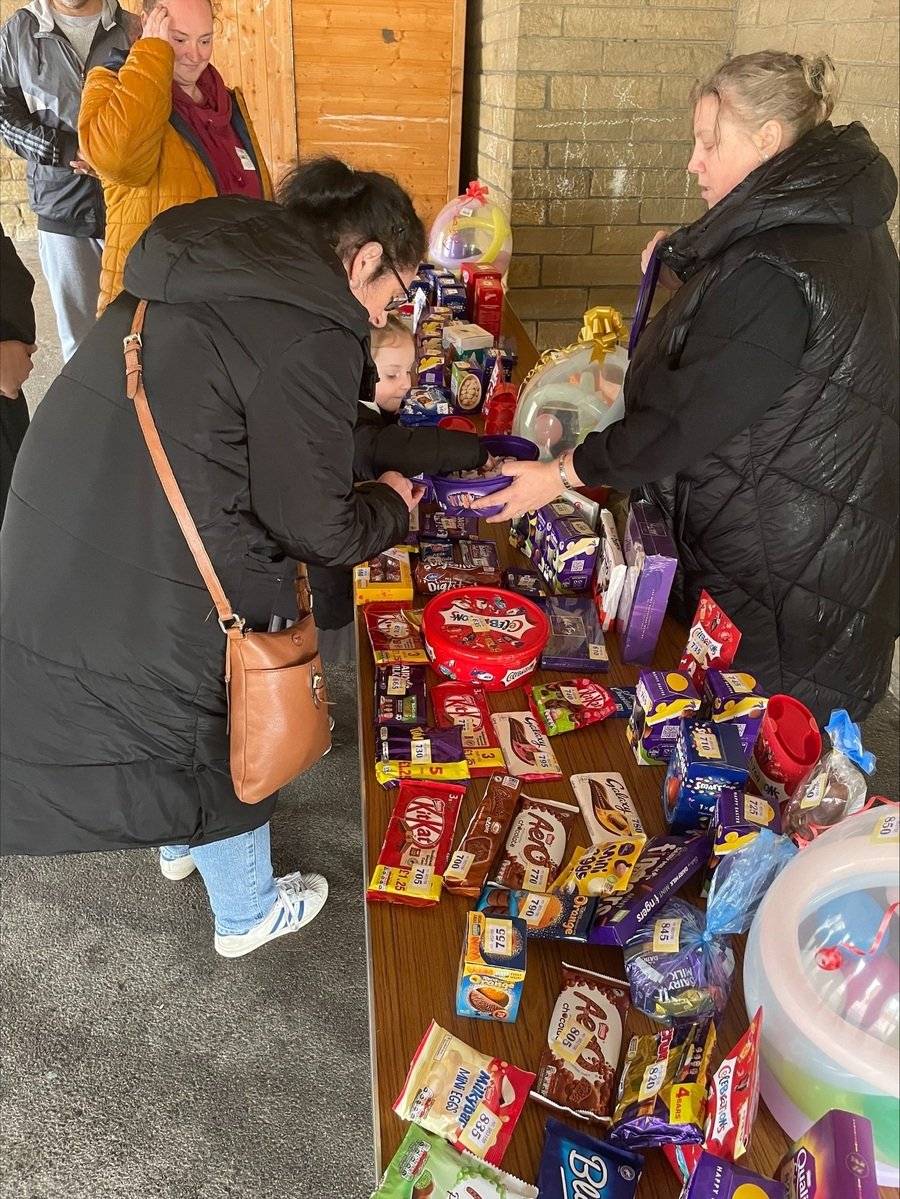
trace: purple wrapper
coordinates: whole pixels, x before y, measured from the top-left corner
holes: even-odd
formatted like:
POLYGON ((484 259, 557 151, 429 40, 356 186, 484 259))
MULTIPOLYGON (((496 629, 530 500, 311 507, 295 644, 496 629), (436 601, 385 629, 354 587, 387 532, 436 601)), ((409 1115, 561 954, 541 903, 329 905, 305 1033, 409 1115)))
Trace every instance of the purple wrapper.
POLYGON ((476 514, 468 513, 452 514, 440 511, 436 511, 426 514, 422 517, 419 538, 447 538, 453 541, 477 538, 478 534, 479 519, 476 514))
POLYGON ((535 600, 540 601, 549 594, 539 572, 524 569, 508 568, 504 576, 504 585, 507 589, 535 600))
POLYGON ((376 758, 382 761, 392 761, 428 763, 453 763, 465 760, 461 729, 457 727, 442 729, 424 726, 408 727, 397 725, 381 725, 377 731, 376 758))
POLYGON ((624 893, 598 898, 594 921, 588 939, 590 943, 624 945, 686 881, 700 870, 709 858, 710 844, 707 836, 701 833, 690 837, 659 837, 648 840, 635 866, 624 893))
POLYGON ((544 609, 550 622, 551 632, 541 657, 541 668, 547 670, 565 670, 577 674, 609 671, 609 660, 596 606, 591 598, 551 596, 544 601, 544 609))
POLYGON ((427 721, 426 698, 426 670, 425 666, 405 665, 393 665, 376 670, 375 697, 375 724, 423 725, 427 721))
POLYGON ((659 509, 644 500, 631 505, 627 521, 623 548, 627 570, 617 621, 622 659, 626 663, 648 663, 652 661, 677 566, 677 553, 659 509))
POLYGON ((664 1029, 656 1035, 634 1036, 629 1045, 620 1079, 614 1122, 606 1138, 615 1147, 627 1149, 645 1149, 670 1144, 702 1144, 704 1139, 705 1102, 711 1054, 716 1031, 710 1018, 697 1022, 664 1029), (658 1085, 654 1094, 646 1097, 647 1081, 651 1076, 658 1085), (684 1100, 676 1099, 676 1094, 684 1088, 684 1100))

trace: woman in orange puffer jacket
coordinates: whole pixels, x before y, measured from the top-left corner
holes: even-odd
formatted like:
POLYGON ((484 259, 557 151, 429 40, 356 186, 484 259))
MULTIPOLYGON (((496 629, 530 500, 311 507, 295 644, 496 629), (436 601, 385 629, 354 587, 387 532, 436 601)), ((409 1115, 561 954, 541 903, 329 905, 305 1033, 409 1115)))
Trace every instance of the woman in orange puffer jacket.
POLYGON ((140 235, 160 212, 172 207, 219 194, 238 194, 271 199, 271 183, 241 93, 227 90, 220 74, 211 64, 215 18, 210 0, 145 0, 141 16, 142 34, 125 57, 88 72, 79 118, 79 139, 84 157, 102 179, 107 210, 106 237, 102 263, 99 313, 121 290, 125 259, 140 235))

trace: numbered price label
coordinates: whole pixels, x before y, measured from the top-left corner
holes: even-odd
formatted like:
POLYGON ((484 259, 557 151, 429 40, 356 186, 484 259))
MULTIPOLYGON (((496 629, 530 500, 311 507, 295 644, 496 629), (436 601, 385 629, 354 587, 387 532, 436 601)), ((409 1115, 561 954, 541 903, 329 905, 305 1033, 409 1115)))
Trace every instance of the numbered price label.
POLYGON ((660 953, 674 953, 678 951, 680 946, 680 931, 682 922, 682 918, 663 918, 656 921, 654 925, 652 945, 653 952, 660 953))
POLYGON ((481 1102, 475 1108, 469 1121, 458 1135, 458 1145, 480 1158, 484 1158, 496 1139, 502 1123, 499 1117, 481 1102))
POLYGON ((871 840, 873 844, 883 844, 887 842, 900 840, 900 809, 892 808, 881 813, 872 832, 871 840))
POLYGON ((421 865, 410 869, 408 880, 408 889, 412 894, 429 895, 435 890, 435 874, 432 866, 426 865, 421 865))
POLYGON ((582 1026, 575 1018, 571 1018, 560 1031, 554 1043, 552 1050, 557 1056, 574 1065, 591 1041, 593 1034, 582 1026))
POLYGON ((472 853, 462 850, 457 850, 454 854, 444 872, 444 878, 461 880, 466 879, 471 868, 474 864, 475 858, 472 853))

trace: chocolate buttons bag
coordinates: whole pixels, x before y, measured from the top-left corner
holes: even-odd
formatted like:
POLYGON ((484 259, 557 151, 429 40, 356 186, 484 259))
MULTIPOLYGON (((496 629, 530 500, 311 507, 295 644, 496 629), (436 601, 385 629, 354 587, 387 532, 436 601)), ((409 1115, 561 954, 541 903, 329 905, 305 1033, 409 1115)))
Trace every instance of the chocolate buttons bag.
POLYGON ((230 769, 236 796, 246 804, 259 803, 317 761, 330 747, 328 707, 305 566, 299 566, 297 584, 298 622, 278 632, 258 632, 245 628, 245 621, 234 612, 222 588, 171 469, 151 413, 142 380, 141 331, 148 302, 139 301, 130 334, 124 341, 128 397, 134 401, 138 419, 160 481, 213 601, 226 642, 225 679, 229 713, 230 769))

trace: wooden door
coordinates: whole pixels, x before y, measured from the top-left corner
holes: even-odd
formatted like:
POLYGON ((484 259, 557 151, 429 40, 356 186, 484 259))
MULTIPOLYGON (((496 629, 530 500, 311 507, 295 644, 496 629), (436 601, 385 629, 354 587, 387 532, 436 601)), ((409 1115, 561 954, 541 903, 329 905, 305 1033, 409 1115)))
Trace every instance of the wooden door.
POLYGON ((394 175, 412 196, 427 227, 443 205, 458 192, 466 0, 375 0, 364 6, 356 0, 293 0, 293 28, 299 149, 302 157, 331 152, 360 168, 381 170, 394 175))
POLYGON ((240 88, 246 101, 262 151, 275 182, 297 158, 297 127, 292 54, 292 0, 220 0, 217 9, 218 20, 213 61, 229 86, 240 88))

